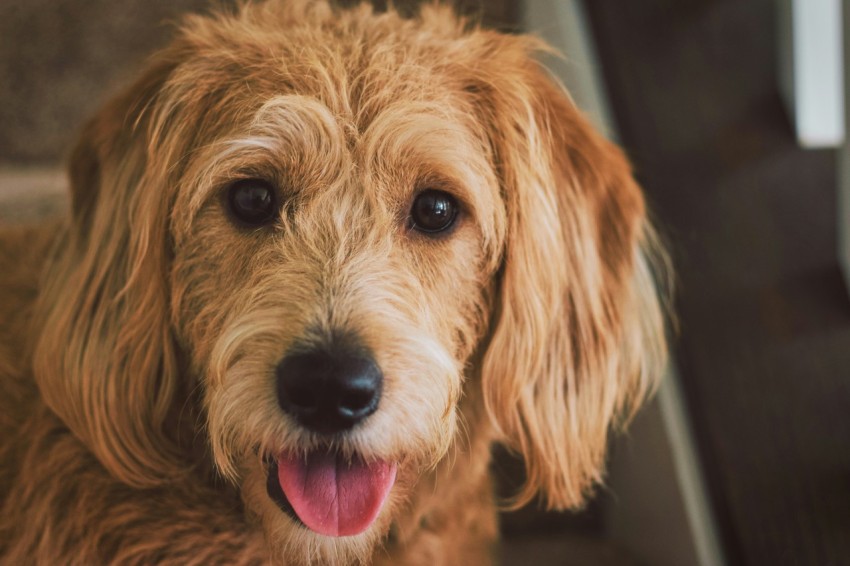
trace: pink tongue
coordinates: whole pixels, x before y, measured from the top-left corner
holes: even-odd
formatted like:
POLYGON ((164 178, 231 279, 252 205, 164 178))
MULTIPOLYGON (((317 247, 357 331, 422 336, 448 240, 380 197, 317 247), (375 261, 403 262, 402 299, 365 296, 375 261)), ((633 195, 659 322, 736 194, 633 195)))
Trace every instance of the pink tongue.
POLYGON ((283 455, 278 459, 278 478, 282 489, 295 512, 305 525, 319 534, 330 536, 349 536, 359 534, 368 528, 378 515, 394 483, 396 475, 396 464, 382 461, 367 464, 358 459, 347 461, 341 456, 322 452, 313 452, 305 458, 300 458, 283 455))

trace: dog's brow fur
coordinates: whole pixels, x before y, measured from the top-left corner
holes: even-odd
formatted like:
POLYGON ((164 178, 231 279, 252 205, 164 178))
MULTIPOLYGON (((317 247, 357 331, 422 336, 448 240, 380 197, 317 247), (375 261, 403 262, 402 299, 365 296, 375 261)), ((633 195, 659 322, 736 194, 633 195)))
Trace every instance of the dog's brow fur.
POLYGON ((486 564, 496 535, 496 509, 487 474, 492 443, 502 442, 525 459, 527 481, 509 504, 517 506, 539 497, 550 508, 579 508, 602 478, 608 431, 625 424, 656 385, 666 354, 658 276, 667 273, 661 249, 646 216, 644 201, 622 152, 595 132, 561 89, 533 59, 541 41, 479 29, 440 4, 426 4, 412 19, 362 6, 340 10, 321 0, 270 0, 241 6, 233 12, 185 18, 172 45, 154 57, 138 81, 110 103, 85 127, 69 162, 72 209, 63 221, 0 232, 0 557, 2 563, 486 564), (359 536, 324 537, 290 520, 266 492, 267 463, 279 455, 329 448, 345 456, 398 463, 397 481, 376 521, 359 536), (296 424, 278 405, 274 370, 287 351, 327 345, 352 336, 382 370, 383 394, 378 411, 346 434, 327 439, 296 424), (262 178, 274 189, 280 211, 267 226, 249 229, 234 222, 225 197, 231 182, 262 178), (460 210, 452 229, 433 237, 411 228, 411 202, 426 188, 453 194, 460 210))

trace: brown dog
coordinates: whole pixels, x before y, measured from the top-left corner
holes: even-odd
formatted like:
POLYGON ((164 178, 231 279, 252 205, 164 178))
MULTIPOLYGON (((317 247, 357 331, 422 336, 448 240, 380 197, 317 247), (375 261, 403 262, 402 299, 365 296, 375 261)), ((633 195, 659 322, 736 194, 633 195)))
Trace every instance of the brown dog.
POLYGON ((578 507, 601 476, 608 430, 632 414, 653 386, 666 356, 662 318, 649 263, 656 253, 642 198, 620 151, 594 133, 566 95, 531 57, 544 46, 534 39, 479 30, 457 19, 448 8, 428 5, 414 20, 361 7, 341 11, 320 0, 272 1, 240 8, 237 14, 188 18, 171 46, 156 56, 140 79, 89 123, 71 159, 72 213, 61 224, 4 232, 0 242, 0 562, 7 564, 255 564, 483 564, 498 530, 488 474, 491 443, 502 441, 525 458, 528 479, 515 504, 540 496, 552 508, 578 507))

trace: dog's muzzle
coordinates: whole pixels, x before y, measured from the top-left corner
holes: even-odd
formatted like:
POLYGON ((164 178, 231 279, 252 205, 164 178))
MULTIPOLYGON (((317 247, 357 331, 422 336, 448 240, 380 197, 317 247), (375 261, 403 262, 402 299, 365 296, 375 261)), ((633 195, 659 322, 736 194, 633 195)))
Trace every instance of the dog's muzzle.
MULTIPOLYGON (((298 451, 285 451, 269 462, 267 484, 268 494, 283 511, 302 525, 322 535, 338 537, 356 535, 368 529, 380 512, 395 482, 397 466, 395 462, 371 459, 367 462, 359 455, 346 455, 331 448, 329 442, 327 446, 302 453, 298 451)), ((308 430, 329 436, 345 432, 362 422, 377 410, 382 392, 383 376, 371 355, 361 349, 346 349, 338 345, 324 349, 296 350, 286 355, 276 368, 278 402, 283 411, 308 430)))

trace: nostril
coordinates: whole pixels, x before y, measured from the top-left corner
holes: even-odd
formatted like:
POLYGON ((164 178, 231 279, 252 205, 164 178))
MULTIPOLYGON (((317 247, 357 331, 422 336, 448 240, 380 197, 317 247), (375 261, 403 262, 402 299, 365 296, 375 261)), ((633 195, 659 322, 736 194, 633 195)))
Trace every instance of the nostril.
POLYGON ((340 414, 344 417, 354 419, 362 419, 376 411, 382 390, 382 379, 381 372, 370 359, 359 358, 352 366, 352 371, 341 387, 337 399, 337 407, 340 414))
POLYGON ((339 408, 342 413, 354 417, 371 409, 373 405, 376 405, 376 396, 373 388, 350 390, 343 393, 339 401, 339 408))
POLYGON ((285 394, 290 404, 295 407, 307 411, 315 411, 320 403, 316 392, 305 383, 297 381, 293 381, 285 390, 285 394))
POLYGON ((297 354, 285 356, 276 369, 277 387, 277 396, 280 407, 286 412, 300 419, 315 414, 319 409, 322 399, 322 384, 314 378, 317 370, 322 360, 318 356, 307 354, 297 354))
POLYGON ((374 396, 374 392, 370 390, 352 390, 343 394, 340 404, 341 407, 352 411, 356 411, 368 406, 372 403, 374 396))

